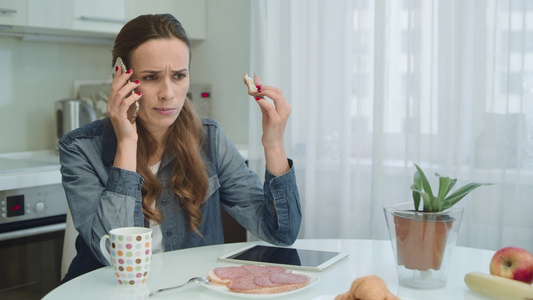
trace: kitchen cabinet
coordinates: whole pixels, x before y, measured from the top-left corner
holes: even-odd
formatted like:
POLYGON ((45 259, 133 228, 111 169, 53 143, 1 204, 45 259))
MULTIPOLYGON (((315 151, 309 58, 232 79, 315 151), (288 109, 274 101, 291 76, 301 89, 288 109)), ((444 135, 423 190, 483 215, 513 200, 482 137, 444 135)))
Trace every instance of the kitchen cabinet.
POLYGON ((205 39, 206 35, 206 0, 155 0, 151 1, 141 0, 47 0, 0 0, 0 33, 4 33, 25 35, 31 34, 78 37, 89 37, 113 39, 127 21, 142 14, 171 13, 181 22, 187 31, 190 39, 196 40, 205 39))
POLYGON ((97 33, 104 35, 116 35, 122 27, 127 21, 125 14, 125 0, 116 0, 112 1, 104 0, 49 0, 45 1, 41 0, 27 0, 28 6, 28 27, 63 30, 67 30, 97 33))
POLYGON ((12 26, 17 26, 26 25, 27 19, 27 5, 26 1, 14 0, 0 0, 0 28, 11 29, 12 26))

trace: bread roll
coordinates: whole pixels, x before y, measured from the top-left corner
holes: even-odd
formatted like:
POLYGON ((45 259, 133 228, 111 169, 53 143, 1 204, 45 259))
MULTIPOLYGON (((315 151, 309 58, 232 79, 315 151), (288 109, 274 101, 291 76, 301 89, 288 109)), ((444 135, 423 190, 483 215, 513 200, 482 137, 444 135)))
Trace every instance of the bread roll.
POLYGON ((343 294, 336 296, 335 300, 401 300, 390 292, 387 287, 386 284, 380 277, 372 275, 361 277, 353 282, 349 291, 343 294))

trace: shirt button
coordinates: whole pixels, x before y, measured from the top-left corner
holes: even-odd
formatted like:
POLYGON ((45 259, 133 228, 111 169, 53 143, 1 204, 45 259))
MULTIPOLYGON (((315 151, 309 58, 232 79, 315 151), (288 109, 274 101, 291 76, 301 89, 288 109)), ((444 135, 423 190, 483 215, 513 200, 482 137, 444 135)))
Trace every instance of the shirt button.
POLYGON ((166 234, 168 237, 172 236, 172 230, 168 230, 166 233, 166 234))
POLYGON ((167 201, 166 203, 166 200, 163 200, 162 203, 164 205, 166 205, 167 201))

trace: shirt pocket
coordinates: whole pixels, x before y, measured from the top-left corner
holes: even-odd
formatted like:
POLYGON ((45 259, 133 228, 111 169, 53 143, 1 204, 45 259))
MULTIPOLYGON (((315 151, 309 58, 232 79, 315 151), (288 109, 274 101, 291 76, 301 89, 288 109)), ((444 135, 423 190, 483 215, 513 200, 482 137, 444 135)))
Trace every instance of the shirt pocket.
POLYGON ((208 180, 209 184, 207 192, 202 204, 206 202, 220 187, 220 183, 217 175, 214 175, 208 178, 208 180))

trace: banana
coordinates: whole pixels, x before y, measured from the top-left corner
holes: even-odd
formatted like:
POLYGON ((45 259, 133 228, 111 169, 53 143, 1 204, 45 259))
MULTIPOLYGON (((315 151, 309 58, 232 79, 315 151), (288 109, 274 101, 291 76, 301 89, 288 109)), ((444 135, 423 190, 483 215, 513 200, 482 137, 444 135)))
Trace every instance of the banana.
POLYGON ((471 290, 495 299, 502 300, 533 300, 533 286, 523 282, 498 276, 475 272, 470 272, 465 275, 464 280, 466 284, 471 290))

